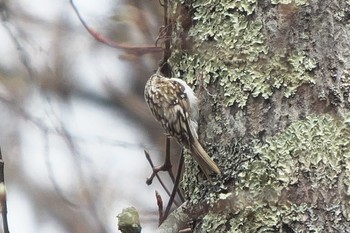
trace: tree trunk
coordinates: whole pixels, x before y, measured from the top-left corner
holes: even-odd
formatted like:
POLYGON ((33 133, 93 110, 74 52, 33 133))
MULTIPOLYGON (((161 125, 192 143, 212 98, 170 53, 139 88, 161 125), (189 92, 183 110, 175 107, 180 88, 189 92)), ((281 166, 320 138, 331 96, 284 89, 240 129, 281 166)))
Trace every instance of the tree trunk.
POLYGON ((195 220, 195 232, 350 232, 350 208, 349 204, 350 162, 349 90, 350 86, 350 2, 338 0, 260 0, 221 1, 217 0, 186 1, 173 5, 174 16, 177 20, 173 35, 173 45, 171 61, 175 75, 180 76, 193 85, 201 103, 199 129, 200 141, 219 166, 223 174, 207 182, 191 158, 186 158, 183 188, 189 200, 187 206, 195 220))

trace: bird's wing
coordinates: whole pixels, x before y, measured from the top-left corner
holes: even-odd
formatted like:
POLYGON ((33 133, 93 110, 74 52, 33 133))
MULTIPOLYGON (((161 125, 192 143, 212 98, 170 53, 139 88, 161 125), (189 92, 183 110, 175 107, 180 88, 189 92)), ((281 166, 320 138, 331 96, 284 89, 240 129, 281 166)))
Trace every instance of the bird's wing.
POLYGON ((173 137, 177 139, 178 143, 187 148, 189 148, 189 144, 191 132, 190 128, 186 128, 186 122, 188 122, 189 108, 189 103, 186 95, 184 91, 185 89, 183 85, 175 80, 158 76, 153 81, 151 86, 145 94, 145 98, 152 112, 155 117, 161 124, 165 130, 168 135, 173 137))
MULTIPOLYGON (((191 108, 189 99, 188 99, 187 95, 184 91, 185 87, 181 87, 183 91, 179 95, 179 104, 184 111, 184 115, 180 114, 179 121, 182 121, 185 127, 184 128, 186 132, 187 148, 191 150, 192 156, 197 162, 204 173, 208 180, 210 180, 210 172, 214 172, 220 175, 221 174, 220 170, 214 161, 210 157, 201 145, 198 140, 198 136, 197 135, 196 130, 190 123, 190 119, 189 112, 191 108)), ((181 82, 178 84, 182 86, 181 82)))

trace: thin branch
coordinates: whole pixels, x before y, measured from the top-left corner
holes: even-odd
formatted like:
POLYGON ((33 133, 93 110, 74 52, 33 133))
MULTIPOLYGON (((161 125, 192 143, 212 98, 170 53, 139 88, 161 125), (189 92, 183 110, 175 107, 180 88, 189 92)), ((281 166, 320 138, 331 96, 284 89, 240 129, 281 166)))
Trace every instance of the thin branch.
MULTIPOLYGON (((169 161, 167 162, 170 163, 170 150, 171 146, 170 141, 170 137, 166 137, 166 157, 169 161)), ((173 173, 172 169, 169 169, 168 171, 169 175, 172 180, 173 184, 175 184, 176 180, 173 173)), ((184 196, 179 187, 177 190, 178 194, 179 197, 182 202, 186 201, 185 200, 184 196)), ((179 166, 177 172, 177 174, 181 174, 182 168, 182 166, 179 166)))
MULTIPOLYGON (((29 74, 29 78, 32 82, 34 79, 34 73, 30 63, 30 57, 29 55, 22 45, 19 39, 15 34, 14 30, 12 30, 9 24, 10 17, 10 13, 9 9, 4 1, 0 2, 0 15, 2 22, 2 24, 11 38, 17 49, 20 60, 29 74)), ((19 28, 17 31, 18 32, 19 28)))
POLYGON ((163 48, 154 46, 153 45, 145 46, 139 46, 141 47, 127 45, 123 45, 114 41, 113 41, 99 33, 93 29, 85 22, 80 13, 73 0, 70 0, 70 3, 74 11, 78 17, 80 21, 84 27, 97 41, 114 48, 121 49, 130 54, 141 55, 152 53, 159 53, 163 51, 163 48))
POLYGON ((175 183, 175 178, 174 174, 172 170, 172 167, 170 159, 170 146, 171 148, 170 141, 170 137, 166 136, 166 160, 164 164, 167 164, 169 166, 168 173, 173 183, 175 183))
MULTIPOLYGON (((170 192, 163 181, 162 180, 158 174, 159 173, 152 173, 152 174, 151 178, 148 178, 146 182, 148 185, 152 184, 148 181, 152 178, 153 181, 154 176, 157 177, 158 180, 162 187, 168 195, 170 198, 171 193, 170 192)), ((155 170, 155 167, 148 152, 145 149, 144 151, 145 155, 148 162, 150 163, 152 170, 155 170)), ((179 206, 179 203, 176 201, 174 201, 175 205, 179 206)))
POLYGON ((169 1, 168 0, 164 0, 164 24, 166 30, 165 39, 166 37, 165 44, 164 56, 163 60, 164 62, 167 61, 171 54, 171 40, 168 39, 171 38, 172 32, 172 23, 169 17, 169 9, 168 5, 169 1))
MULTIPOLYGON (((55 128, 50 127, 44 123, 44 122, 41 118, 37 118, 31 115, 14 100, 0 95, 0 102, 7 106, 8 108, 20 116, 24 119, 32 123, 36 127, 43 132, 51 135, 55 135, 62 136, 61 132, 55 128)), ((98 136, 90 137, 75 136, 71 135, 75 142, 76 141, 89 144, 93 143, 102 144, 119 147, 131 149, 141 149, 148 148, 153 150, 157 149, 149 144, 136 143, 120 140, 111 139, 106 137, 106 138, 98 136)))
POLYGON ((44 142, 45 160, 48 171, 48 177, 52 184, 56 192, 61 199, 70 206, 73 207, 78 207, 78 205, 69 200, 64 194, 56 180, 54 176, 52 165, 50 161, 49 154, 50 156, 49 149, 49 138, 48 131, 44 129, 43 134, 44 142))
MULTIPOLYGON (((79 174, 78 178, 86 198, 88 200, 87 204, 90 213, 95 220, 97 225, 99 228, 99 232, 103 233, 107 231, 103 223, 98 214, 98 209, 95 202, 93 200, 93 194, 89 189, 87 184, 85 180, 86 176, 82 166, 81 161, 82 156, 72 136, 65 126, 63 122, 59 118, 59 117, 54 114, 52 115, 56 118, 52 118, 59 124, 54 128, 60 136, 61 135, 66 145, 69 149, 77 169, 77 173, 79 174)), ((51 100, 48 96, 45 95, 46 99, 48 103, 51 108, 51 112, 54 112, 52 107, 51 100)), ((97 182, 91 182, 95 184, 97 182)), ((91 181, 91 176, 90 179, 91 181)))
POLYGON ((157 192, 159 191, 155 191, 156 198, 157 202, 159 217, 159 226, 160 226, 163 220, 164 213, 163 210, 163 202, 161 197, 159 193, 157 192))
POLYGON ((156 233, 177 233, 182 229, 187 227, 188 223, 188 222, 192 220, 192 218, 196 218, 198 216, 190 216, 188 212, 188 209, 187 202, 185 202, 178 208, 171 213, 168 217, 156 231, 156 233))
MULTIPOLYGON (((7 203, 6 198, 7 200, 6 190, 4 189, 3 191, 4 193, 0 195, 4 195, 4 199, 3 197, 1 201, 2 211, 2 216, 4 233, 8 233, 11 231, 9 231, 7 215, 7 203)), ((5 188, 4 170, 4 162, 2 157, 1 148, 0 146, 0 184, 2 184, 3 188, 5 188)))
POLYGON ((182 150, 179 164, 178 165, 178 173, 177 173, 173 189, 168 203, 166 209, 164 213, 164 220, 166 219, 169 214, 170 210, 171 207, 174 202, 174 199, 177 192, 180 181, 181 175, 181 171, 184 163, 184 159, 183 150, 182 150))

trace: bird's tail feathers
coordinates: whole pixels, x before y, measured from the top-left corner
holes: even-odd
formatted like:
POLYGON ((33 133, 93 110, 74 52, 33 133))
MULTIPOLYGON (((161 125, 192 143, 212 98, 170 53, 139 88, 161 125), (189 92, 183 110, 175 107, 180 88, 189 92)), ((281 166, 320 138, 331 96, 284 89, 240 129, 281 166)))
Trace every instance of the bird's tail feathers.
POLYGON ((219 175, 221 175, 221 172, 219 168, 215 162, 211 159, 207 153, 203 148, 199 142, 199 141, 195 139, 193 143, 191 143, 191 152, 193 153, 192 156, 196 161, 197 162, 204 173, 208 180, 210 180, 210 176, 209 175, 213 172, 214 172, 219 175))

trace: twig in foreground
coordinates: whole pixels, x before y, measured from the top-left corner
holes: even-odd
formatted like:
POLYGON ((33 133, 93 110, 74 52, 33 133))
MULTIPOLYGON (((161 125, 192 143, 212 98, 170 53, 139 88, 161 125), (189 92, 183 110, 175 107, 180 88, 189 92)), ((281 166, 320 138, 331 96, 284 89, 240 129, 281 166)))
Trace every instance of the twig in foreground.
POLYGON ((159 191, 155 191, 156 198, 158 207, 159 219, 159 226, 160 226, 163 220, 164 213, 163 210, 163 202, 161 197, 159 193, 157 192, 159 191))
POLYGON ((7 209, 6 194, 4 176, 4 162, 2 158, 1 147, 0 148, 0 185, 2 186, 0 195, 1 195, 2 199, 1 197, 2 216, 3 223, 4 233, 9 233, 8 221, 7 216, 7 209))

